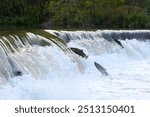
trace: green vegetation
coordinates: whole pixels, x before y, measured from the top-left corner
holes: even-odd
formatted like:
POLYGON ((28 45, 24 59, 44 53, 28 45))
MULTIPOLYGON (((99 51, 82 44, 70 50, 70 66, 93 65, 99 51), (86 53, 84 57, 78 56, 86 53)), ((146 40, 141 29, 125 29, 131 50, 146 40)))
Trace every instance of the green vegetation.
POLYGON ((44 28, 95 28, 104 29, 102 28, 109 29, 145 29, 150 28, 150 0, 0 0, 0 26, 33 26, 38 27, 40 26, 44 28))

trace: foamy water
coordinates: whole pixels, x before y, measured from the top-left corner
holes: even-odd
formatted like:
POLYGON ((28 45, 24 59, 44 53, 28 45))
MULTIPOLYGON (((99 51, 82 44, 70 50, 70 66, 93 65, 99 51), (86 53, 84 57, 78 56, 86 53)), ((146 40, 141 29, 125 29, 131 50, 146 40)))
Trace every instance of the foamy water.
POLYGON ((124 49, 117 45, 103 40, 93 40, 95 41, 87 40, 74 40, 68 43, 68 47, 76 47, 81 48, 87 53, 89 57, 85 59, 76 55, 69 56, 61 50, 53 46, 44 46, 46 47, 36 46, 24 47, 20 49, 20 51, 13 54, 12 56, 15 60, 19 60, 20 64, 24 67, 24 74, 13 78, 9 78, 7 82, 3 83, 0 87, 0 99, 66 99, 103 99, 101 100, 110 99, 150 99, 150 53, 150 41, 141 42, 134 39, 132 40, 127 40, 121 41, 124 47, 124 49), (94 65, 94 61, 100 64, 105 68, 106 68, 109 75, 107 76, 102 75, 96 68, 94 65), (99 46, 98 43, 103 43, 99 46), (99 49, 103 49, 99 51, 99 49))

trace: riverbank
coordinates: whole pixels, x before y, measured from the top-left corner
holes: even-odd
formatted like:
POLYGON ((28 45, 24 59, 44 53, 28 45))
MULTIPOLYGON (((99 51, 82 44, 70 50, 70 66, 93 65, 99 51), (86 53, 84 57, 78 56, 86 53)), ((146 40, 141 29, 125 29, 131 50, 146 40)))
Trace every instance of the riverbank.
POLYGON ((21 1, 15 0, 8 0, 6 1, 0 1, 0 27, 10 26, 23 27, 37 27, 51 29, 65 28, 88 29, 90 28, 95 29, 149 29, 150 27, 150 2, 149 0, 145 0, 141 2, 140 0, 136 0, 136 2, 131 0, 115 0, 117 1, 112 0, 106 1, 108 0, 98 0, 94 1, 88 0, 78 1, 80 0, 69 1, 65 1, 61 0, 57 1, 53 0, 38 0, 34 1, 22 0, 21 1))

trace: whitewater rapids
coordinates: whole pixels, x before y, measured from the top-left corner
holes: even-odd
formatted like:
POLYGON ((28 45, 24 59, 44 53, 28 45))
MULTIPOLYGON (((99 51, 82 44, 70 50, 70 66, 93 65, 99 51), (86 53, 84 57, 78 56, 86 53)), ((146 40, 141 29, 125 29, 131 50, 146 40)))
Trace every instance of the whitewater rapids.
MULTIPOLYGON (((87 59, 80 57, 73 53, 67 53, 54 44, 49 46, 50 45, 43 46, 26 44, 20 47, 13 48, 15 52, 11 53, 9 57, 16 62, 17 60, 17 68, 20 68, 23 73, 23 76, 19 76, 9 77, 12 75, 8 73, 4 75, 10 76, 5 79, 3 74, 1 76, 0 95, 0 99, 61 99, 65 100, 70 99, 93 99, 100 100, 115 99, 125 100, 129 99, 133 100, 138 99, 150 99, 150 43, 149 39, 142 41, 135 38, 131 39, 126 39, 120 40, 124 48, 122 48, 114 42, 105 40, 103 36, 97 34, 102 34, 101 31, 94 32, 80 31, 59 31, 47 30, 45 31, 60 38, 60 39, 64 39, 67 43, 67 48, 74 47, 82 49, 88 55, 87 59), (95 61, 100 64, 107 69, 109 76, 104 76, 98 71, 94 65, 95 61), (67 34, 70 36, 66 38, 63 37, 67 34), (69 38, 69 41, 65 40, 69 38)), ((34 37, 35 35, 31 33, 28 33, 28 38, 34 37)), ((0 56, 0 60, 1 66, 3 62, 4 56, 0 56)), ((0 66, 2 72, 4 68, 10 70, 10 66, 8 64, 8 68, 0 66)), ((38 38, 45 40, 46 38, 38 35, 38 38)), ((114 31, 103 31, 106 33, 111 33, 114 31)), ((4 52, 2 52, 3 48, 1 46, 1 53, 4 54, 4 52)), ((123 31, 116 31, 116 34, 123 31)), ((133 31, 126 31, 129 32, 133 34, 133 31)))

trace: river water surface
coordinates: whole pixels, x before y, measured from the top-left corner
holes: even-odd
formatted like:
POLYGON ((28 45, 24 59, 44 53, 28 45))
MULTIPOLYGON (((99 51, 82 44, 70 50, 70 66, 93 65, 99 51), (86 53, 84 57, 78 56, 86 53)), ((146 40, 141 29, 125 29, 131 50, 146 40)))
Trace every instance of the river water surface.
POLYGON ((150 99, 150 40, 150 31, 120 31, 107 30, 87 31, 68 31, 44 30, 40 32, 24 31, 18 34, 19 33, 13 34, 15 33, 6 34, 2 33, 0 37, 0 99, 94 99, 98 100, 117 99, 123 100, 121 99, 150 99), (70 47, 81 49, 89 58, 83 58, 71 51, 70 47), (104 67, 107 71, 109 75, 108 76, 104 75, 95 67, 94 62, 96 62, 104 67), (113 40, 115 39, 119 40, 123 47, 122 47, 113 40), (20 74, 16 73, 20 72, 20 74))

